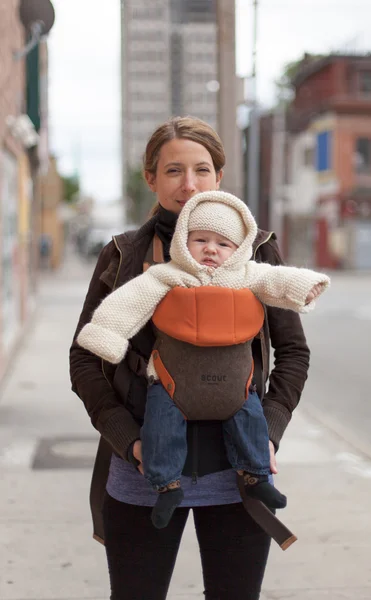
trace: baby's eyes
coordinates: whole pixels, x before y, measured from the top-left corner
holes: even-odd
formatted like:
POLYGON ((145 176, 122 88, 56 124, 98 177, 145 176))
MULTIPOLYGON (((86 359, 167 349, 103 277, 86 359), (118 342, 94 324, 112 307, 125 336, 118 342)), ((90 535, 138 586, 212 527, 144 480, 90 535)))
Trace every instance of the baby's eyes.
MULTIPOLYGON (((224 248, 231 248, 231 246, 227 243, 223 242, 219 242, 219 244, 218 245, 224 248)), ((207 243, 207 240, 206 240, 202 238, 198 238, 194 240, 199 243, 207 243)))

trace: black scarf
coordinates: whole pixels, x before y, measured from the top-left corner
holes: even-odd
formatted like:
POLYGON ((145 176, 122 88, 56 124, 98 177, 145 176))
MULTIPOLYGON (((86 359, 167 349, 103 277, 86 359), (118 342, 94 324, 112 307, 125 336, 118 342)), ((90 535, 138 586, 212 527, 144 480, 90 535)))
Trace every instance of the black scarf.
POLYGON ((170 259, 170 246, 171 242, 174 232, 178 216, 178 214, 172 212, 164 208, 160 205, 157 221, 155 225, 155 232, 162 242, 163 246, 164 254, 164 258, 167 263, 170 259))

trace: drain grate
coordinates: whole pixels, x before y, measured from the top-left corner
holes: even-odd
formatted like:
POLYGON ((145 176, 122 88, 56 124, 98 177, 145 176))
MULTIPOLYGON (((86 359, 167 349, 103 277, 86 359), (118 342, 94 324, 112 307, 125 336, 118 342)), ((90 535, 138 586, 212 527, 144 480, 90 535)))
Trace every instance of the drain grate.
POLYGON ((98 444, 99 438, 95 437, 55 437, 53 438, 44 438, 40 439, 35 452, 32 465, 32 469, 36 470, 45 469, 90 469, 93 467, 98 444))

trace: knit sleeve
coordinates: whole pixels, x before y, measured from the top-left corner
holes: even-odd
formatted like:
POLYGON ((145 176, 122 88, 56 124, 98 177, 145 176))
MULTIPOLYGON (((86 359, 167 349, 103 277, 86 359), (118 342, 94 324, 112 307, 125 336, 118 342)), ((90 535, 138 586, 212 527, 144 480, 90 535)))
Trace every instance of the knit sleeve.
POLYGON ((313 309, 315 305, 315 301, 306 304, 306 299, 309 293, 315 285, 322 284, 321 294, 325 291, 330 284, 330 280, 328 276, 308 269, 284 266, 275 266, 265 263, 257 263, 251 260, 247 268, 247 285, 256 296, 265 304, 275 307, 293 310, 302 313, 306 313, 313 309))
POLYGON ((77 338, 78 344, 93 353, 114 364, 118 364, 125 356, 128 346, 128 340, 138 333, 152 316, 157 305, 163 298, 169 290, 169 286, 157 277, 153 268, 123 285, 106 297, 94 313, 90 322, 84 326, 77 338))

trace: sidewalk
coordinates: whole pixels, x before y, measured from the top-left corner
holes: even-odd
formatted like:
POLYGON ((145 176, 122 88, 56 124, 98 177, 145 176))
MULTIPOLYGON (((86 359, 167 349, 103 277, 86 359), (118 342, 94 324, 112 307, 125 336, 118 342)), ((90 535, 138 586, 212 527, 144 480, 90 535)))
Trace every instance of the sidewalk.
MULTIPOLYGON (((68 350, 93 267, 69 259, 63 269, 56 275, 44 275, 36 323, 27 336, 0 394, 0 473, 1 485, 0 508, 0 559, 2 566, 0 578, 0 600, 109 600, 109 588, 104 548, 92 540, 88 498, 92 463, 98 438, 79 399, 71 392, 68 375, 68 350)), ((261 600, 369 600, 371 596, 371 528, 370 509, 371 487, 371 462, 354 452, 352 447, 309 418, 302 408, 297 410, 278 454, 280 473, 277 480, 280 489, 288 495, 289 504, 281 517, 300 539, 284 553, 273 544, 261 600)), ((182 544, 169 596, 170 600, 203 598, 198 552, 190 519, 182 544)))

